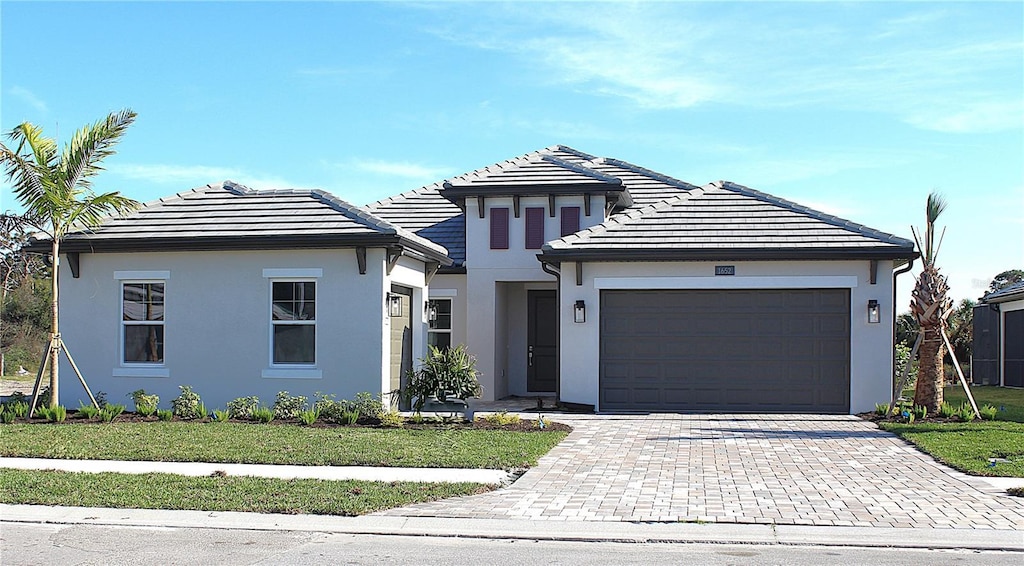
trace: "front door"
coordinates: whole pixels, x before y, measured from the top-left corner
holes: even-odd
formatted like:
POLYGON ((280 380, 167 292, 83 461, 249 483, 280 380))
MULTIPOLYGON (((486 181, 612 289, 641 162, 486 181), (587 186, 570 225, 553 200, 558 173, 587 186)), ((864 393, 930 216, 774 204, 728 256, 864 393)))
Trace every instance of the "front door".
POLYGON ((557 296, 554 290, 545 290, 541 291, 529 290, 528 295, 528 340, 527 355, 528 359, 527 390, 531 393, 553 393, 556 389, 557 361, 557 337, 558 333, 557 310, 557 296))
MULTIPOLYGON (((411 289, 392 285, 391 297, 396 301, 393 311, 390 299, 388 305, 390 320, 391 335, 390 358, 391 363, 390 382, 392 391, 405 388, 407 381, 407 373, 412 367, 412 336, 411 289), (400 299, 400 310, 397 303, 400 299)), ((409 403, 403 401, 399 403, 399 408, 403 410, 409 410, 409 403)))

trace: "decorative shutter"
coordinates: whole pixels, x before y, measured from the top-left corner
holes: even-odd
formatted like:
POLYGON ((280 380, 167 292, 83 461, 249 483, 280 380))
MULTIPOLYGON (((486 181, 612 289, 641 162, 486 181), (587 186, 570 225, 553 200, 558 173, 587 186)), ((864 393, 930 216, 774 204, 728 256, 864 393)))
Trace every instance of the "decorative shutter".
POLYGON ((561 236, 563 237, 578 232, 580 224, 580 207, 561 207, 561 236))
POLYGON ((525 208, 526 229, 525 234, 525 249, 540 249, 545 241, 544 234, 544 208, 525 208))
POLYGON ((490 212, 490 249, 509 249, 509 208, 491 208, 490 212))

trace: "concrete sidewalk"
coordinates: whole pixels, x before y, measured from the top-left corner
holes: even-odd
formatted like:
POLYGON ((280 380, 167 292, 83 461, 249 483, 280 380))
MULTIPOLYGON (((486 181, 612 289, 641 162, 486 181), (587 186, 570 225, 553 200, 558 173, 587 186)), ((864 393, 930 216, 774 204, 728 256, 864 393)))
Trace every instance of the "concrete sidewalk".
POLYGON ((353 517, 265 514, 228 512, 148 510, 17 505, 0 505, 0 523, 81 524, 126 527, 198 528, 267 531, 290 531, 405 536, 460 537, 511 540, 593 541, 639 543, 690 543, 806 545, 848 547, 889 547, 896 548, 994 550, 1024 552, 1024 533, 1018 531, 864 527, 835 527, 751 524, 597 522, 593 521, 559 522, 506 519, 481 519, 369 516, 353 517))
POLYGON ((133 474, 162 473, 190 476, 209 476, 221 471, 230 476, 247 476, 289 479, 353 480, 393 482, 482 483, 496 485, 507 485, 514 477, 504 470, 482 469, 372 467, 352 466, 317 466, 174 462, 100 460, 70 460, 35 458, 0 458, 0 468, 10 468, 32 470, 56 470, 93 473, 110 472, 133 474))

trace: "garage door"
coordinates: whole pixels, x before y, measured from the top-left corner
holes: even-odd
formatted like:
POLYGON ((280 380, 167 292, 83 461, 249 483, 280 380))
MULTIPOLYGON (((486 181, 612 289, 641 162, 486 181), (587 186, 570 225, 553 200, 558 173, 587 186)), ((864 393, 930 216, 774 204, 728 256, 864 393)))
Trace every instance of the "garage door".
POLYGON ((848 413, 850 381, 849 290, 843 289, 771 290, 709 290, 601 291, 600 410, 848 413))

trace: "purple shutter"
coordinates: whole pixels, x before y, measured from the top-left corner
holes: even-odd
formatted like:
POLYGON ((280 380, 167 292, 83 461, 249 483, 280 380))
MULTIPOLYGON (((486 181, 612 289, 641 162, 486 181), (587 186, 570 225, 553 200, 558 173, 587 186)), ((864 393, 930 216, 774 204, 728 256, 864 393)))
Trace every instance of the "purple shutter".
POLYGON ((509 249, 509 212, 508 208, 491 208, 490 212, 490 249, 509 249))
POLYGON ((526 229, 525 234, 525 249, 540 249, 545 241, 544 236, 544 218, 545 208, 525 208, 526 229))
POLYGON ((580 207, 561 207, 561 236, 563 237, 578 232, 580 224, 580 207))

